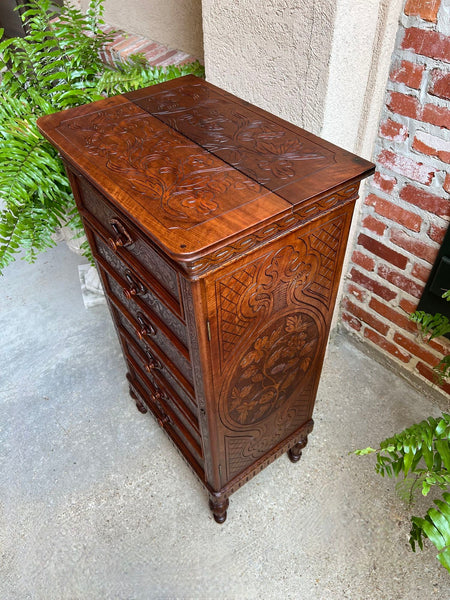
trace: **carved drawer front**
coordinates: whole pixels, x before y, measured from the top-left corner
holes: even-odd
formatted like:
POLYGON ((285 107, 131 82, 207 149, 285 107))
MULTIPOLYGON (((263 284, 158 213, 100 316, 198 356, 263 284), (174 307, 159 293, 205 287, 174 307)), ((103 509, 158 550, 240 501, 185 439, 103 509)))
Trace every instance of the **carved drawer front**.
POLYGON ((83 216, 104 235, 112 250, 124 259, 130 261, 134 259, 148 271, 169 294, 177 301, 179 311, 180 298, 177 273, 145 240, 141 232, 131 224, 127 218, 110 204, 83 176, 75 176, 80 190, 83 216))
POLYGON ((151 364, 154 363, 157 375, 164 378, 175 391, 182 401, 195 416, 197 413, 197 408, 194 389, 192 385, 173 362, 152 340, 151 335, 147 335, 142 329, 140 323, 132 318, 130 314, 126 315, 121 313, 113 304, 111 308, 116 323, 123 329, 125 334, 144 355, 149 357, 148 365, 151 371, 151 364))
POLYGON ((175 333, 185 342, 186 338, 186 331, 182 314, 182 308, 166 291, 152 275, 133 266, 128 265, 123 259, 113 252, 102 235, 87 223, 84 218, 85 229, 96 259, 100 259, 101 263, 105 262, 112 267, 114 271, 121 275, 122 279, 129 279, 130 274, 135 274, 137 279, 145 283, 145 293, 140 292, 131 288, 132 280, 128 281, 129 294, 145 296, 145 300, 149 303, 153 311, 157 312, 167 323, 172 323, 173 328, 175 333))
POLYGON ((174 363, 185 378, 193 385, 193 376, 188 351, 162 320, 143 302, 141 298, 131 299, 125 297, 122 292, 124 282, 114 273, 106 270, 101 266, 100 271, 111 303, 118 309, 119 313, 125 315, 127 319, 135 325, 136 331, 144 340, 149 340, 155 345, 174 363))
POLYGON ((149 374, 146 368, 149 358, 139 350, 126 334, 121 331, 121 335, 132 377, 138 377, 145 395, 144 400, 151 410, 155 404, 159 412, 167 415, 170 426, 183 440, 188 447, 198 463, 203 466, 203 453, 197 420, 186 408, 174 391, 164 380, 153 373, 149 374))
POLYGON ((98 235, 91 233, 95 241, 95 257, 103 269, 107 272, 112 274, 118 283, 112 285, 116 295, 121 300, 135 300, 143 303, 145 311, 157 316, 170 330, 177 339, 176 344, 180 343, 183 347, 183 351, 187 353, 187 349, 188 340, 186 326, 179 317, 175 315, 159 296, 154 293, 154 288, 150 279, 144 280, 140 274, 133 271, 115 255, 113 254, 98 235))

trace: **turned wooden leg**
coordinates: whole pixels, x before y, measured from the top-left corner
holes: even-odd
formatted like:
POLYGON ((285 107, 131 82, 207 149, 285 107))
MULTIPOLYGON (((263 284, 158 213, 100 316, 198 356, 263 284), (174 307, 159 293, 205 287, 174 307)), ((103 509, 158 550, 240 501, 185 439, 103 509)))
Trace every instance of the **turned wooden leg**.
POLYGON ((305 436, 301 438, 299 442, 292 447, 287 453, 289 458, 291 462, 295 463, 299 461, 302 455, 302 450, 304 449, 307 444, 307 435, 305 435, 305 436))
POLYGON ((139 411, 144 414, 147 413, 147 408, 143 403, 138 397, 132 388, 130 386, 129 391, 129 393, 131 397, 135 400, 136 406, 139 411))
POLYGON ((220 524, 224 523, 226 519, 227 515, 227 510, 229 506, 229 498, 213 498, 211 497, 209 501, 209 507, 213 514, 215 521, 220 524))

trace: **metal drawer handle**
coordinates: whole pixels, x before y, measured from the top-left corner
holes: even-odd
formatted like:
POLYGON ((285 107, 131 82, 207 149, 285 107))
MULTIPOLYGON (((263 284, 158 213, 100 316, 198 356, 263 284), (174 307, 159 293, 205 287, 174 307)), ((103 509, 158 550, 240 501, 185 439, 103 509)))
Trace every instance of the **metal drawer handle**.
POLYGON ((129 288, 123 288, 123 292, 126 298, 130 299, 134 296, 144 295, 147 291, 142 283, 134 279, 130 271, 127 270, 125 273, 125 277, 129 284, 129 288))
POLYGON ((122 222, 117 219, 110 219, 110 225, 117 236, 108 238, 108 242, 113 251, 117 252, 118 247, 125 247, 130 245, 134 242, 122 222))
POLYGON ((145 350, 149 360, 148 361, 145 365, 145 370, 150 373, 154 370, 158 370, 162 367, 161 363, 158 359, 153 356, 149 350, 145 350))
POLYGON ((173 421, 167 414, 164 410, 159 399, 161 398, 165 399, 161 393, 158 389, 157 392, 151 396, 157 408, 161 415, 160 417, 157 417, 158 424, 162 427, 166 424, 173 425, 173 421))
POLYGON ((144 336, 154 336, 157 332, 154 326, 147 320, 143 314, 139 312, 136 316, 136 319, 139 324, 139 328, 137 331, 139 339, 143 339, 144 336))

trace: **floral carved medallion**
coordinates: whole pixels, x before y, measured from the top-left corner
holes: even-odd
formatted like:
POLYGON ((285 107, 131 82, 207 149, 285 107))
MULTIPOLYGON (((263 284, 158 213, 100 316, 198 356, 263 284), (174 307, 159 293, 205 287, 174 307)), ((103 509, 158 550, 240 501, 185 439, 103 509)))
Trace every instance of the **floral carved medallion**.
POLYGON ((281 317, 269 324, 253 342, 248 350, 241 358, 238 366, 231 379, 229 387, 227 412, 230 419, 239 425, 253 425, 265 419, 285 403, 308 372, 316 354, 319 338, 318 327, 313 317, 304 312, 296 312, 281 317))

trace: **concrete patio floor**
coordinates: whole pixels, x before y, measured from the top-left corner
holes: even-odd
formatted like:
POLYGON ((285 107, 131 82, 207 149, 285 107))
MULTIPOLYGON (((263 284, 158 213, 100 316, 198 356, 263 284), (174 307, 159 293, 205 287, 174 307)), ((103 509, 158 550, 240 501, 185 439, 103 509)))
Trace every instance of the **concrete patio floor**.
MULTIPOLYGON (((331 343, 317 399, 314 431, 300 463, 293 465, 283 456, 232 496, 226 524, 219 526, 211 518, 203 489, 151 417, 138 412, 128 394, 124 364, 106 306, 83 309, 76 266, 83 261, 61 245, 41 256, 35 266, 19 261, 7 269, 0 283, 0 330, 2 334, 0 448, 0 600, 221 599, 391 600, 449 599, 450 577, 435 559, 435 547, 429 546, 423 553, 413 554, 408 546, 409 512, 395 494, 393 482, 375 475, 372 457, 347 456, 350 449, 376 444, 382 438, 439 410, 398 376, 366 357, 347 337, 336 336, 331 343)), ((421 515, 426 504, 421 500, 414 510, 421 515)))

